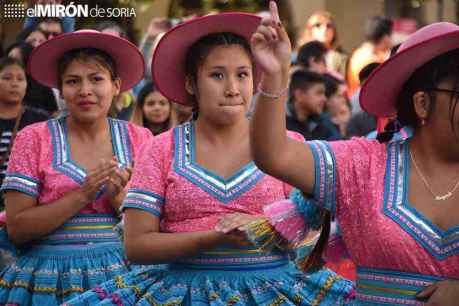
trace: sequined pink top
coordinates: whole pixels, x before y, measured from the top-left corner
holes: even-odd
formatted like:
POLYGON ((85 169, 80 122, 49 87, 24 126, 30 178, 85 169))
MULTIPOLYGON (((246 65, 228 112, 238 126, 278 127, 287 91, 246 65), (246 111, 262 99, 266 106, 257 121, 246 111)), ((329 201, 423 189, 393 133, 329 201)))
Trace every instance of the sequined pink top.
POLYGON ((442 230, 425 217, 422 213, 410 205, 408 198, 408 179, 410 174, 409 151, 409 140, 395 141, 388 144, 381 144, 374 140, 354 139, 350 141, 328 142, 317 141, 309 142, 316 163, 314 197, 318 204, 334 213, 340 225, 343 238, 352 259, 358 266, 357 292, 360 299, 374 303, 379 302, 388 302, 392 305, 423 305, 414 299, 416 291, 435 281, 446 278, 459 279, 459 225, 446 230, 442 230))
MULTIPOLYGON (((86 171, 72 160, 67 135, 67 129, 64 117, 31 125, 18 132, 11 154, 6 177, 2 186, 2 190, 16 190, 37 198, 39 205, 46 205, 60 198, 70 191, 74 190, 82 185, 86 176, 86 171)), ((124 121, 113 119, 108 119, 112 138, 113 151, 121 166, 129 166, 138 154, 138 148, 152 136, 148 130, 124 121)), ((85 214, 113 214, 113 210, 101 189, 96 201, 87 205, 80 213, 85 214)))
MULTIPOLYGON (((238 212, 255 215, 262 213, 262 207, 266 204, 287 197, 291 188, 280 181, 263 173, 251 162, 242 168, 230 178, 223 178, 197 164, 195 160, 194 137, 194 123, 187 123, 172 130, 155 137, 152 141, 143 148, 135 168, 128 193, 122 208, 135 208, 145 210, 161 218, 161 232, 188 232, 212 229, 221 217, 227 214, 238 212)), ((302 137, 292 132, 291 136, 297 139, 302 137)))

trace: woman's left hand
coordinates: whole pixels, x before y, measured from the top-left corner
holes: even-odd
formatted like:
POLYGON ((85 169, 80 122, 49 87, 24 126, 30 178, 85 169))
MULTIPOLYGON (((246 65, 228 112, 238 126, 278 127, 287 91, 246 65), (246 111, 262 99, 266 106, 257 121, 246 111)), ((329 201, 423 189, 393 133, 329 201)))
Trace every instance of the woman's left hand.
POLYGON ((123 169, 119 168, 112 172, 111 176, 110 176, 108 184, 105 186, 107 187, 106 194, 112 206, 117 210, 118 210, 124 198, 125 194, 124 190, 131 177, 132 173, 132 167, 127 167, 123 169))
POLYGON ((275 75, 285 71, 287 73, 290 66, 291 56, 291 44, 288 36, 280 21, 277 6, 274 1, 270 1, 270 17, 264 18, 251 38, 251 49, 257 64, 267 75, 275 75))
POLYGON ((455 306, 459 305, 459 281, 440 281, 429 286, 415 296, 419 299, 427 300, 425 306, 455 306))

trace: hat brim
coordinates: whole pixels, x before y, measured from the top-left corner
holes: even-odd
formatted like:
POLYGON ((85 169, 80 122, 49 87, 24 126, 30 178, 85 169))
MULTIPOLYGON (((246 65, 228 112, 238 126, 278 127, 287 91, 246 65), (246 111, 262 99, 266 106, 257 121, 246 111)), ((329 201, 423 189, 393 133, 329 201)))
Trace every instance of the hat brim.
POLYGON ((70 50, 82 48, 94 48, 105 52, 114 60, 119 78, 121 79, 121 91, 125 91, 133 87, 143 78, 145 69, 143 56, 136 46, 125 39, 109 34, 102 33, 94 31, 78 31, 60 35, 40 45, 33 50, 28 65, 28 71, 35 80, 46 86, 54 88, 58 88, 58 64, 63 55, 70 50))
MULTIPOLYGON (((197 41, 204 36, 212 33, 227 32, 233 33, 242 36, 249 42, 252 35, 260 24, 261 17, 252 14, 244 13, 220 13, 222 14, 210 15, 193 19, 177 26, 166 33, 159 42, 154 54, 152 62, 152 73, 155 84, 159 91, 166 97, 172 101, 181 104, 190 105, 189 96, 185 88, 185 62, 188 49, 197 41)), ((254 80, 254 90, 256 90, 262 74, 261 70, 255 67, 254 80)))
POLYGON ((389 117, 397 114, 396 106, 398 97, 403 87, 406 82, 416 70, 432 59, 446 52, 459 48, 459 30, 441 35, 432 38, 414 45, 394 55, 378 67, 363 84, 359 99, 362 109, 368 113, 380 117, 389 117))

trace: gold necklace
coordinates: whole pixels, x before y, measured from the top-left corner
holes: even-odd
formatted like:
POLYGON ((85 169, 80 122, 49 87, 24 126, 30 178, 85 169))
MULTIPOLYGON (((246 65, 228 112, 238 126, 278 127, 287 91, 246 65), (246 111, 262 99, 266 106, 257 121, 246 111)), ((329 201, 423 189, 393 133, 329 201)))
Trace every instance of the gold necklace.
POLYGON ((459 179, 456 183, 452 189, 445 194, 443 195, 438 195, 434 193, 430 185, 422 173, 416 162, 413 154, 411 150, 409 150, 410 156, 414 166, 424 184, 428 190, 432 195, 436 201, 442 201, 446 200, 451 197, 458 188, 459 186, 459 179))

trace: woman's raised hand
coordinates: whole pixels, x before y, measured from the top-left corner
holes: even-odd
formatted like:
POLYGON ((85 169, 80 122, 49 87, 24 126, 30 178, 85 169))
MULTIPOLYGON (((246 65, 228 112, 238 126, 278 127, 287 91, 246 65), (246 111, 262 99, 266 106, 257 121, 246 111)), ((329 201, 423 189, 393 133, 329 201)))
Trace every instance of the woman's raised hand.
POLYGON ((270 1, 270 17, 263 18, 255 33, 253 34, 250 42, 252 51, 257 65, 263 70, 265 74, 272 75, 283 73, 287 73, 290 67, 291 55, 291 44, 288 36, 280 21, 277 5, 274 1, 270 1))

